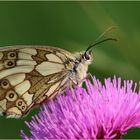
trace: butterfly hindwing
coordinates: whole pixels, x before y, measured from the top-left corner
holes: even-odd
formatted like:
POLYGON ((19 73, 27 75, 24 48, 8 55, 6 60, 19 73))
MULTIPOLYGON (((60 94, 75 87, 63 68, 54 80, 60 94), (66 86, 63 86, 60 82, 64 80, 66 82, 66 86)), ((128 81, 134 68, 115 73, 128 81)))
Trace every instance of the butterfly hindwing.
POLYGON ((67 64, 67 63, 69 59, 73 59, 73 56, 69 53, 61 49, 47 47, 45 48, 37 48, 27 47, 23 48, 13 47, 8 47, 10 48, 2 49, 0 51, 0 112, 4 114, 8 117, 19 117, 23 116, 35 105, 41 102, 45 99, 48 99, 54 96, 63 88, 66 88, 66 84, 69 79, 67 77, 69 73, 69 69, 68 68, 72 66, 67 64))

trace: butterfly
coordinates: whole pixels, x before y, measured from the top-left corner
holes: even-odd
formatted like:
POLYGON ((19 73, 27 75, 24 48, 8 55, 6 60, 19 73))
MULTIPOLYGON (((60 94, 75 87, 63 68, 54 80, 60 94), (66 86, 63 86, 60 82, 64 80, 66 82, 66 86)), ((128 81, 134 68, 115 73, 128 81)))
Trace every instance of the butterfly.
POLYGON ((88 66, 93 60, 91 48, 96 45, 102 42, 109 40, 115 40, 111 38, 109 38, 88 47, 86 51, 79 53, 75 53, 73 54, 65 50, 58 48, 46 46, 19 46, 1 47, 0 50, 0 115, 4 115, 8 118, 20 118, 24 116, 33 108, 41 103, 45 100, 52 99, 58 94, 63 93, 67 89, 75 85, 79 85, 82 81, 87 75, 88 66))

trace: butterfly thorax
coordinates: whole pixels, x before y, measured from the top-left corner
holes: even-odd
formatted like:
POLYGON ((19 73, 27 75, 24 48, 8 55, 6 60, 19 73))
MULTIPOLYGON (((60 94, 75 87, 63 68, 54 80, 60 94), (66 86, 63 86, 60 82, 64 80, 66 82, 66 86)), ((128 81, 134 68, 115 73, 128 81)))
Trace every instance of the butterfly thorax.
POLYGON ((89 64, 91 64, 92 60, 92 57, 89 57, 91 58, 87 60, 84 55, 84 53, 75 53, 75 58, 72 70, 72 77, 71 75, 72 80, 79 84, 81 84, 81 82, 82 82, 85 77, 86 79, 87 73, 87 72, 89 64))

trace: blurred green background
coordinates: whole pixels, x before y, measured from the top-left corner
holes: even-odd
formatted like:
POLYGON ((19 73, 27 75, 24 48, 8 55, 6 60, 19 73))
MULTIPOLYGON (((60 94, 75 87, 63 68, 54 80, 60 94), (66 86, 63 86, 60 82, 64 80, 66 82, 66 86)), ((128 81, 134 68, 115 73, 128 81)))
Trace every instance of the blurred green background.
MULTIPOLYGON (((49 45, 58 47, 63 48, 67 50, 72 52, 85 50, 92 41, 93 43, 97 37, 102 33, 110 26, 117 26, 117 29, 113 30, 106 34, 104 38, 111 37, 117 38, 119 42, 107 42, 95 47, 93 50, 94 54, 94 63, 90 66, 89 71, 101 80, 107 77, 112 77, 115 75, 120 76, 124 79, 132 79, 137 82, 139 81, 140 77, 140 12, 140 2, 0 2, 0 46, 15 45, 19 44, 22 45, 49 45)), ((20 138, 20 129, 23 129, 27 131, 27 127, 25 126, 24 121, 30 120, 32 115, 38 111, 33 110, 27 117, 21 120, 9 119, 5 119, 4 117, 0 117, 0 138, 20 138)), ((140 129, 134 129, 129 131, 129 133, 123 138, 140 138, 140 129)))

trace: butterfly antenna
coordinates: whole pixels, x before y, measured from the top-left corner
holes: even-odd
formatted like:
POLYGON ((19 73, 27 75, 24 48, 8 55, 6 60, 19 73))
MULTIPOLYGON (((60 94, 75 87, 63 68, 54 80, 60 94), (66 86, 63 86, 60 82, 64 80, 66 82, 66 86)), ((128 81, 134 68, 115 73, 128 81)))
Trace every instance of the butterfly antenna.
POLYGON ((102 40, 91 45, 86 49, 85 53, 86 55, 86 52, 92 48, 93 47, 107 41, 117 41, 117 39, 113 38, 107 38, 103 40, 102 40))
POLYGON ((100 39, 106 34, 112 30, 117 28, 117 26, 111 26, 105 30, 95 41, 96 42, 100 39))
POLYGON ((116 26, 112 26, 108 28, 94 41, 97 43, 92 44, 94 43, 91 43, 85 52, 85 53, 94 46, 95 46, 106 41, 110 40, 117 41, 117 39, 112 38, 108 38, 98 42, 97 41, 101 38, 107 33, 113 29, 114 29, 118 28, 116 26))

